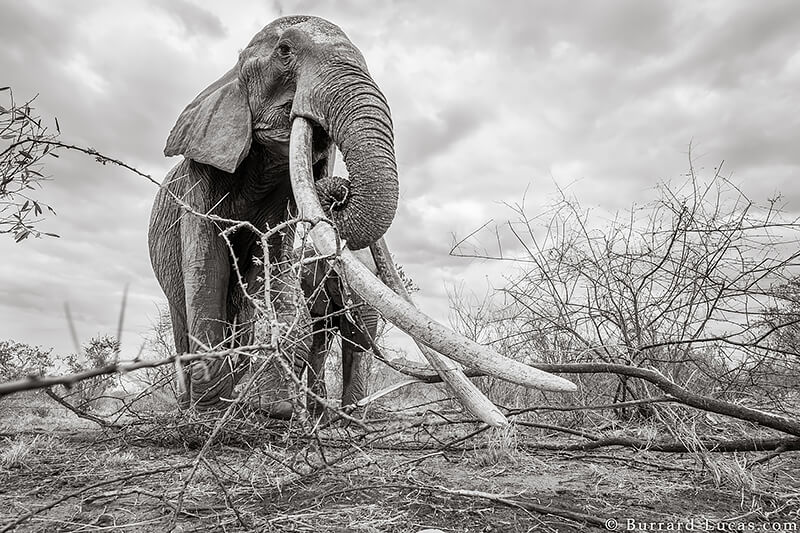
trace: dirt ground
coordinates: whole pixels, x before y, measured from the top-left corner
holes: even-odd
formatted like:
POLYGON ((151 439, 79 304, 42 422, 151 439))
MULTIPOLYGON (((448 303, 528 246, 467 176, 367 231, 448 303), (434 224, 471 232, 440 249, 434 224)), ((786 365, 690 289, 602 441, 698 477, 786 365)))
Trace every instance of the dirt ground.
MULTIPOLYGON (((520 430, 510 441, 482 435, 447 446, 457 434, 417 428, 413 431, 400 429, 389 440, 356 437, 341 428, 319 433, 317 443, 272 438, 261 444, 221 442, 206 452, 190 482, 186 483, 200 447, 171 438, 172 428, 154 426, 122 434, 106 431, 62 413, 55 417, 4 418, 0 427, 0 531, 165 531, 416 532, 431 527, 447 532, 506 532, 611 530, 632 531, 797 531, 800 505, 800 452, 786 453, 760 464, 746 464, 767 454, 714 456, 710 462, 688 454, 666 454, 608 448, 589 453, 529 450, 526 441, 565 438, 520 430), (550 515, 537 505, 554 509, 550 515)), ((460 436, 474 428, 460 429, 460 436)))

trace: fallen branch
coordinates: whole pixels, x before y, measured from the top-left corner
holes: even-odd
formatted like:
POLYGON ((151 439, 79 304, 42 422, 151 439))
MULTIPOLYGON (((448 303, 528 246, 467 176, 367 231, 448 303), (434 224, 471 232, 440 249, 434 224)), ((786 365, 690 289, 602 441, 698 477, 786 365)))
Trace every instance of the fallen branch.
POLYGON ((575 363, 571 364, 538 364, 537 367, 548 372, 567 373, 610 373, 635 377, 651 382, 664 392, 684 404, 698 409, 728 416, 750 422, 796 436, 800 438, 800 421, 792 420, 782 416, 738 405, 725 401, 691 392, 675 383, 656 370, 611 363, 575 363))
MULTIPOLYGON (((725 440, 709 439, 701 440, 694 446, 690 447, 680 441, 648 440, 622 435, 605 436, 594 432, 544 423, 515 420, 514 425, 548 430, 581 437, 590 441, 577 443, 554 443, 550 441, 539 442, 531 441, 521 443, 525 447, 532 450, 567 451, 588 451, 600 448, 615 446, 631 448, 636 450, 669 453, 691 453, 701 450, 721 453, 767 451, 783 452, 800 450, 800 438, 791 437, 777 438, 746 438, 725 440)), ((488 430, 488 425, 482 424, 475 430, 451 441, 436 449, 441 450, 461 450, 455 446, 488 430)), ((478 419, 459 419, 455 420, 418 421, 406 427, 435 426, 468 423, 480 423, 478 419)), ((519 413, 509 414, 512 419, 519 413)), ((481 446, 473 446, 468 449, 474 449, 481 446)))
POLYGON ((510 409, 506 416, 516 416, 530 412, 537 411, 573 411, 594 410, 617 409, 648 404, 659 403, 681 403, 676 399, 669 396, 654 397, 615 403, 586 405, 566 405, 562 406, 556 405, 534 405, 519 409, 510 409))
MULTIPOLYGON (((642 451, 647 451, 669 453, 688 453, 695 452, 701 449, 705 451, 722 453, 764 451, 800 451, 800 438, 776 438, 716 440, 708 439, 699 441, 695 446, 689 447, 684 443, 676 441, 650 441, 628 436, 609 436, 603 437, 582 432, 583 437, 591 440, 589 442, 566 444, 557 444, 550 442, 527 442, 522 444, 529 449, 538 449, 556 451, 589 451, 604 447, 617 446, 630 448, 642 451)), ((566 432, 573 434, 578 432, 561 428, 566 432)), ((556 427, 551 426, 547 429, 560 430, 556 427)), ((524 425, 535 425, 530 422, 524 425)))
POLYGON ((539 513, 552 515, 598 526, 604 526, 606 522, 600 518, 568 509, 547 506, 523 500, 513 499, 504 495, 472 490, 458 489, 450 489, 445 487, 428 485, 417 482, 409 483, 395 483, 373 484, 329 491, 316 498, 318 506, 325 498, 354 492, 371 491, 378 489, 388 489, 415 490, 436 493, 442 493, 461 497, 485 499, 505 505, 539 513))
POLYGON ((14 529, 23 522, 64 502, 70 499, 81 495, 86 492, 103 486, 126 481, 134 478, 161 473, 176 471, 191 467, 193 463, 180 463, 182 464, 168 466, 140 472, 135 472, 109 480, 102 481, 76 490, 46 505, 33 510, 18 517, 14 520, 0 529, 0 533, 6 533, 14 529))
MULTIPOLYGON (((711 412, 750 422, 795 436, 800 438, 800 421, 759 410, 738 405, 722 400, 694 393, 675 383, 656 370, 613 363, 572 363, 568 364, 533 364, 536 368, 551 373, 571 373, 575 374, 592 373, 609 373, 639 378, 651 382, 668 395, 664 401, 669 399, 700 410, 711 412)), ((442 382, 438 375, 419 366, 394 361, 389 365, 394 369, 427 383, 442 382)), ((486 374, 473 371, 466 371, 467 377, 480 377, 486 374)))
POLYGON ((769 453, 762 457, 758 459, 754 460, 750 462, 750 466, 760 464, 764 464, 777 457, 783 453, 789 451, 787 447, 782 445, 783 446, 779 446, 769 453))
POLYGON ((77 408, 62 397, 53 392, 49 387, 44 389, 45 394, 80 418, 94 422, 103 427, 117 429, 123 426, 110 422, 90 414, 77 408))
POLYGON ((161 359, 118 362, 76 373, 53 376, 45 376, 31 375, 24 379, 4 383, 0 383, 0 397, 31 390, 46 389, 56 385, 63 385, 68 388, 79 382, 102 375, 121 374, 144 368, 154 368, 179 362, 183 363, 217 357, 225 357, 246 351, 262 349, 261 345, 253 345, 204 353, 177 355, 161 359))
POLYGON ((601 527, 606 527, 606 521, 595 516, 567 509, 542 505, 528 501, 510 498, 502 495, 480 491, 461 489, 451 489, 443 487, 436 487, 424 485, 418 485, 417 488, 433 492, 440 492, 453 495, 471 498, 478 498, 487 500, 518 508, 543 514, 548 514, 601 527))

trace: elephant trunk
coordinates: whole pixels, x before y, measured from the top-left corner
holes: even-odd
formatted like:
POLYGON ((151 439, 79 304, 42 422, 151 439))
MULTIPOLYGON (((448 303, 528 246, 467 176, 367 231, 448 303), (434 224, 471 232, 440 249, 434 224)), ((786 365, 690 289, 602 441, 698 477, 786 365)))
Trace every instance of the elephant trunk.
POLYGON ((350 248, 354 250, 367 247, 381 237, 389 227, 394 217, 398 199, 398 182, 390 111, 385 98, 366 71, 356 65, 338 64, 335 69, 326 70, 321 76, 318 91, 324 92, 313 99, 319 106, 319 117, 329 136, 341 151, 349 174, 349 184, 338 178, 323 178, 316 186, 328 215, 334 222, 350 248))

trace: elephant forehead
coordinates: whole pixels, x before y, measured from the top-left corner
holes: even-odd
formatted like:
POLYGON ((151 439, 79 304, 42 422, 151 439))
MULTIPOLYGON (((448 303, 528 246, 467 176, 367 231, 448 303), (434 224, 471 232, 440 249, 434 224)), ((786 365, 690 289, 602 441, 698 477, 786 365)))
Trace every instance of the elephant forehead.
POLYGON ((331 44, 348 40, 343 31, 337 26, 322 19, 309 19, 294 26, 305 32, 315 44, 331 44))
POLYGON ((248 46, 270 43, 274 44, 283 34, 286 30, 293 27, 304 32, 315 44, 329 44, 345 42, 349 42, 343 31, 336 25, 322 18, 310 16, 291 16, 278 19, 269 24, 254 37, 248 46))

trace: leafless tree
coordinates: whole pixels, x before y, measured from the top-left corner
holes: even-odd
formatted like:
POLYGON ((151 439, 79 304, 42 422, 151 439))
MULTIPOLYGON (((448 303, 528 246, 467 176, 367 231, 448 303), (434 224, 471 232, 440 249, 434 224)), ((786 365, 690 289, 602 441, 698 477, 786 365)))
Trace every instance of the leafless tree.
MULTIPOLYGON (((794 340, 800 322, 797 293, 800 250, 800 221, 784 212, 780 195, 759 205, 720 173, 722 164, 706 182, 698 177, 691 160, 686 181, 680 185, 660 184, 657 199, 602 222, 564 193, 545 213, 529 217, 524 202, 510 206, 516 219, 497 229, 491 240, 498 245, 490 252, 478 246, 475 233, 453 245, 452 254, 516 263, 522 271, 494 294, 466 305, 465 296, 455 293, 454 319, 463 332, 532 363, 574 363, 597 362, 656 370, 678 385, 717 398, 785 411, 787 401, 797 401, 798 345, 794 340)), ((582 376, 582 401, 624 402, 653 396, 653 385, 627 376, 582 376)), ((635 411, 621 410, 619 415, 651 414, 652 404, 638 404, 635 411)), ((531 398, 515 389, 514 396, 530 402, 531 398)), ((485 386, 505 388, 492 379, 485 386)))

